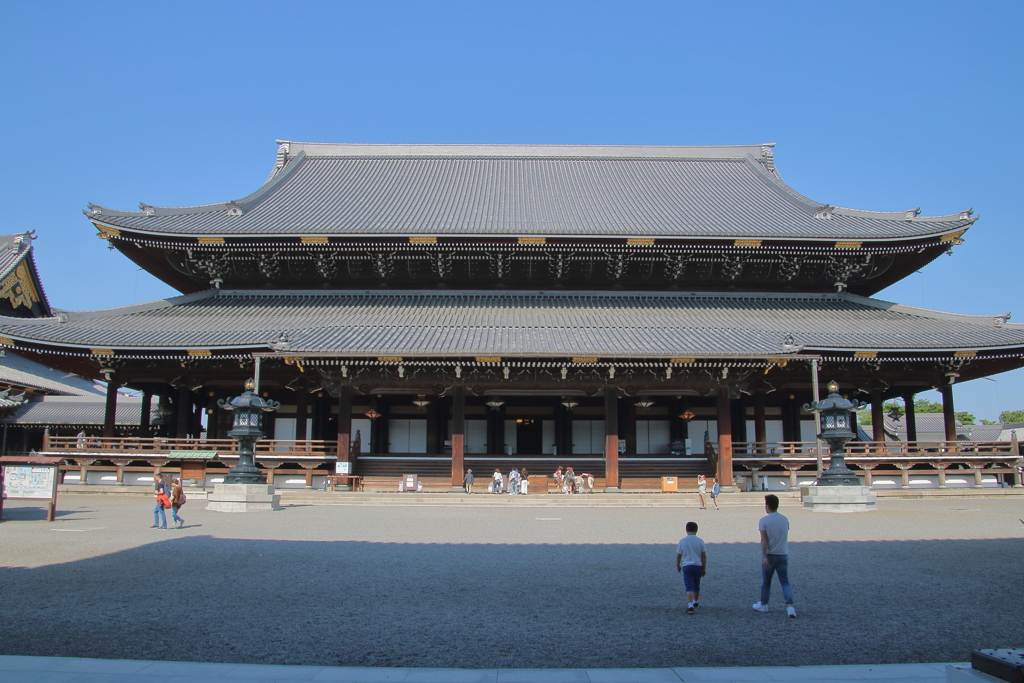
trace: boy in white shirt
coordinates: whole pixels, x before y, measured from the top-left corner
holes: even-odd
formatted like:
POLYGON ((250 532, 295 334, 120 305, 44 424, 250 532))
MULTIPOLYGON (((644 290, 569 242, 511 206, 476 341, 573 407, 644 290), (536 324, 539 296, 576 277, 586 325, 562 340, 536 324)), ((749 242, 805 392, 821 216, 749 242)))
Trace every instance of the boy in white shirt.
POLYGON ((701 578, 706 575, 706 547, 704 541, 696 535, 699 526, 693 521, 686 523, 687 535, 678 542, 676 560, 677 571, 683 574, 687 600, 687 614, 694 614, 699 604, 701 578))

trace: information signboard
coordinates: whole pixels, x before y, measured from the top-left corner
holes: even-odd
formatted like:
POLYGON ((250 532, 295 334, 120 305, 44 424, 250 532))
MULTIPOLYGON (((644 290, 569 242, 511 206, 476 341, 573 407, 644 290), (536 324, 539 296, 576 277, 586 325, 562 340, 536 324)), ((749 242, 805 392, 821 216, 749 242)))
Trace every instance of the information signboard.
POLYGON ((9 465, 4 467, 3 486, 2 496, 6 499, 53 499, 56 482, 56 466, 9 465))
POLYGON ((47 521, 54 521, 55 517, 59 466, 64 458, 35 456, 31 457, 0 456, 0 520, 3 520, 3 504, 5 500, 29 500, 46 501, 47 521))

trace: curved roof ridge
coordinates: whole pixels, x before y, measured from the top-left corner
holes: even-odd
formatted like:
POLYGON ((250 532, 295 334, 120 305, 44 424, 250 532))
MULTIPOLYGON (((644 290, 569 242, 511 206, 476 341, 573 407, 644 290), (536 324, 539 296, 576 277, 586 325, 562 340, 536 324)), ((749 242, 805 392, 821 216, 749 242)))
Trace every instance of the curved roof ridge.
POLYGON ((56 317, 39 320, 51 321, 58 323, 109 317, 116 315, 127 315, 187 304, 215 297, 221 293, 219 289, 209 289, 204 291, 142 303, 110 308, 79 311, 72 311, 60 309, 55 309, 56 317))
POLYGON ((843 291, 839 296, 852 302, 884 310, 940 320, 947 320, 974 324, 985 327, 999 327, 1024 328, 1024 323, 1009 323, 1011 313, 997 314, 965 314, 941 311, 881 300, 849 293, 843 291))
POLYGON ((82 211, 89 217, 101 220, 106 215, 117 217, 143 217, 199 214, 220 211, 230 212, 237 209, 232 215, 241 216, 244 212, 253 208, 296 171, 302 164, 306 157, 305 153, 301 152, 286 161, 284 166, 277 170, 256 190, 240 199, 201 205, 174 207, 164 207, 140 203, 141 211, 124 211, 101 206, 90 202, 87 210, 82 211))
POLYGON ((816 201, 800 193, 787 184, 778 174, 764 165, 758 158, 748 155, 747 162, 766 183, 770 187, 776 190, 798 208, 810 209, 815 214, 822 212, 836 215, 884 220, 916 222, 943 221, 964 221, 963 227, 968 227, 978 220, 979 216, 973 216, 973 208, 945 215, 922 216, 920 207, 904 211, 876 211, 838 206, 816 201))
POLYGON ((831 206, 832 213, 847 216, 920 222, 927 221, 940 221, 963 220, 967 226, 977 221, 980 216, 974 216, 973 208, 948 214, 938 215, 921 215, 920 207, 900 212, 882 211, 876 211, 836 206, 831 206))

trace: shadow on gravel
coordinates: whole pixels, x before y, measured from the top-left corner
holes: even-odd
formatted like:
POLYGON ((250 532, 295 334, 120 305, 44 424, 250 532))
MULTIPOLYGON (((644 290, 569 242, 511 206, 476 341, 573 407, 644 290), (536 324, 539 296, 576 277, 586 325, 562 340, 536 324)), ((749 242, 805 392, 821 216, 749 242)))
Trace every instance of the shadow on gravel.
MULTIPOLYGON (((45 521, 47 513, 45 506, 36 507, 30 506, 10 506, 5 505, 3 511, 3 521, 0 521, 0 525, 8 521, 45 521)), ((69 520, 89 520, 94 518, 90 517, 80 516, 84 514, 95 513, 95 510, 85 510, 81 509, 73 510, 62 510, 58 508, 55 513, 56 519, 69 520)))
POLYGON ((367 666, 559 668, 833 664, 962 661, 972 648, 1019 646, 1024 640, 1021 569, 1024 564, 1024 540, 793 543, 791 572, 799 618, 787 620, 776 583, 769 614, 752 612, 760 581, 758 544, 721 544, 709 546, 709 565, 698 615, 684 615, 682 582, 674 567, 674 545, 450 545, 341 542, 251 541, 191 535, 76 562, 33 568, 0 568, 0 654, 172 660, 367 666))

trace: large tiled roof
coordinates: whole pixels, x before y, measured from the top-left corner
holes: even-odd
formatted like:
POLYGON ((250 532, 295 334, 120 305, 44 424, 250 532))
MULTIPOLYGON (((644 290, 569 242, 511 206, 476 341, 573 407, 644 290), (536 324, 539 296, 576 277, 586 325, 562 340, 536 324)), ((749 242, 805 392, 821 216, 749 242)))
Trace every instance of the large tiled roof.
POLYGON ((98 224, 145 233, 186 236, 321 236, 596 237, 818 240, 894 240, 946 234, 967 228, 974 222, 969 212, 933 217, 920 216, 918 211, 876 212, 840 208, 803 197, 785 184, 776 172, 770 145, 710 147, 487 145, 356 145, 283 142, 277 166, 265 185, 243 199, 211 205, 171 208, 142 205, 142 211, 122 211, 91 205, 87 215, 98 224))
POLYGON ((31 308, 33 302, 38 301, 41 313, 47 316, 50 312, 49 305, 35 266, 32 243, 35 238, 33 230, 26 232, 0 236, 0 296, 13 299, 12 305, 17 306, 19 302, 31 308))
POLYGON ((1005 322, 1003 316, 970 316, 931 311, 845 294, 622 293, 258 291, 213 290, 126 308, 63 313, 57 318, 34 320, 0 318, 0 335, 15 341, 51 344, 87 353, 95 348, 137 352, 192 349, 271 348, 298 353, 322 352, 349 355, 414 355, 419 356, 502 355, 509 356, 592 355, 618 357, 650 357, 700 355, 780 354, 786 339, 809 350, 944 351, 967 349, 1018 349, 1024 345, 1024 325, 1005 322))
POLYGON ((7 235, 0 235, 0 278, 6 277, 31 253, 32 241, 31 235, 26 233, 7 235))
MULTIPOLYGON (((0 421, 13 424, 28 425, 94 426, 104 424, 105 404, 104 399, 92 399, 80 397, 45 396, 38 400, 28 402, 0 421)), ((117 402, 115 424, 123 426, 136 426, 140 424, 142 399, 137 397, 119 396, 117 402)))
POLYGON ((0 360, 0 384, 23 389, 31 389, 49 394, 59 395, 80 396, 90 395, 99 396, 104 394, 95 387, 92 381, 45 366, 12 353, 6 353, 0 360))

